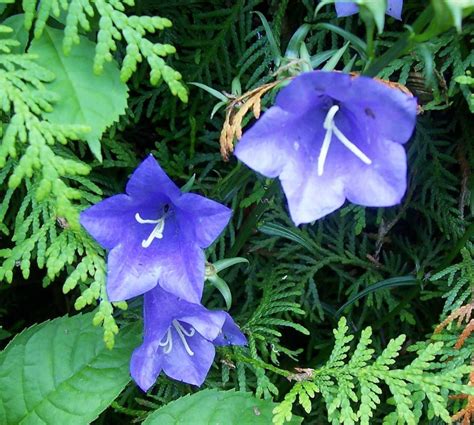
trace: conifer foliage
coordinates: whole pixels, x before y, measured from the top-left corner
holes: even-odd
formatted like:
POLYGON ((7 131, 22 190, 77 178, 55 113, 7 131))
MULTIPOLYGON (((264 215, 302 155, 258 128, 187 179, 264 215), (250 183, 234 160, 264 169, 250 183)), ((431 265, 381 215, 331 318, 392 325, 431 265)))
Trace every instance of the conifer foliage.
MULTIPOLYGON (((474 0, 360 0, 336 7, 333 0, 210 0, 25 0, 0 2, 0 424, 112 423, 275 424, 366 424, 471 423, 474 419, 474 264, 473 181, 474 0), (139 284, 141 266, 149 259, 147 304, 140 296, 127 299, 110 295, 110 276, 139 284), (388 120, 380 127, 378 113, 405 98, 416 126, 411 136, 388 120), (388 179, 386 187, 397 187, 398 193, 386 203, 375 174, 363 180, 358 170, 374 163, 381 168, 388 161, 396 170, 398 182, 388 179), (141 176, 136 167, 147 158, 155 157, 161 185, 176 184, 169 193, 141 176), (303 215, 309 193, 315 203, 326 198, 333 208, 295 222, 288 205, 303 215), (201 387, 186 384, 186 373, 166 355, 172 352, 200 372, 201 387), (180 297, 161 294, 190 279, 193 258, 197 293, 187 300, 186 284, 180 297), (141 378, 147 377, 146 394, 130 378, 130 361, 139 346, 141 378), (108 236, 116 252, 130 243, 129 230, 137 244, 112 271, 108 236), (87 224, 101 243, 92 238, 80 222, 81 213, 102 202, 87 224), (107 199, 127 201, 132 190, 135 201, 126 215, 118 203, 110 215, 107 199), (350 87, 363 87, 368 80, 375 105, 360 107, 369 95, 366 89, 355 95, 350 87), (347 84, 347 89, 318 86, 319 76, 347 84), (322 146, 301 155, 301 136, 322 146), (311 93, 297 88, 301 81, 312 80, 311 93), (218 226, 214 204, 227 212, 218 226), (164 240, 167 248, 151 259, 139 255, 152 255, 164 240), (328 177, 315 194, 312 183, 328 177), (392 150, 390 137, 397 140, 397 161, 392 150), (143 341, 143 303, 148 320, 143 341), (365 197, 346 193, 359 186, 365 197), (109 229, 97 228, 107 215, 109 229), (388 148, 372 156, 374 145, 388 148), (383 200, 367 199, 374 192, 383 200)), ((125 288, 131 294, 143 294, 135 288, 125 288)))

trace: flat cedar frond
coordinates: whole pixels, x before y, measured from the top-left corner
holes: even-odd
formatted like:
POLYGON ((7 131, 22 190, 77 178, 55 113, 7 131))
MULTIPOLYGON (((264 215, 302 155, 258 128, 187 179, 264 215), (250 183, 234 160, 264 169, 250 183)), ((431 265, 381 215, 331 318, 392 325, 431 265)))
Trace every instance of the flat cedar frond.
POLYGON ((382 402, 383 386, 389 389, 396 409, 385 416, 384 423, 403 423, 414 424, 419 423, 422 413, 423 400, 428 403, 433 414, 446 422, 450 420, 447 404, 446 391, 471 391, 460 383, 461 377, 469 372, 469 366, 465 365, 458 366, 451 370, 443 370, 435 360, 443 348, 443 342, 429 344, 419 351, 417 357, 409 364, 402 369, 393 367, 395 360, 400 354, 405 338, 404 334, 390 341, 385 349, 375 358, 372 343, 372 331, 370 327, 363 330, 355 349, 351 345, 354 336, 348 334, 347 320, 343 317, 339 322, 338 328, 334 330, 335 342, 333 350, 327 362, 321 367, 312 371, 305 376, 299 376, 295 385, 287 394, 282 402, 273 411, 274 415, 273 424, 281 425, 292 419, 292 407, 297 400, 308 414, 312 409, 311 399, 319 394, 325 402, 329 421, 338 424, 372 423, 376 408, 382 402))
POLYGON ((152 85, 156 85, 163 80, 168 86, 173 95, 178 97, 182 102, 187 102, 188 98, 187 90, 181 81, 181 74, 166 64, 163 58, 176 52, 175 46, 150 41, 146 36, 173 26, 170 20, 157 16, 144 16, 128 15, 124 12, 127 7, 134 6, 135 2, 131 0, 106 1, 102 0, 73 0, 69 2, 54 0, 43 1, 31 0, 24 0, 22 4, 25 14, 25 25, 27 29, 34 28, 34 35, 37 39, 41 37, 50 15, 57 17, 62 13, 66 14, 63 44, 64 53, 69 54, 73 46, 80 43, 79 31, 91 32, 91 23, 97 11, 100 18, 98 22, 97 43, 94 61, 94 72, 101 73, 105 63, 113 60, 113 52, 117 50, 117 42, 124 41, 126 45, 125 53, 122 63, 120 74, 122 81, 128 81, 133 73, 137 71, 137 65, 145 59, 150 67, 150 81, 152 85))
POLYGON ((472 312, 474 308, 474 301, 466 305, 461 306, 454 311, 442 322, 436 327, 434 333, 440 333, 444 329, 451 323, 456 320, 459 327, 463 321, 467 321, 471 318, 472 312))
MULTIPOLYGON (((469 425, 474 422, 474 396, 471 395, 461 394, 462 395, 452 396, 451 399, 467 399, 467 403, 466 403, 465 407, 452 416, 452 421, 458 423, 462 425, 469 425)), ((470 375, 468 386, 474 386, 474 364, 471 364, 473 370, 470 375)))
POLYGON ((263 85, 254 89, 231 101, 227 108, 225 120, 220 136, 220 148, 222 157, 227 160, 229 155, 233 150, 233 142, 235 138, 240 139, 242 135, 242 121, 247 114, 251 109, 256 119, 260 117, 262 96, 281 82, 282 81, 275 81, 263 85))

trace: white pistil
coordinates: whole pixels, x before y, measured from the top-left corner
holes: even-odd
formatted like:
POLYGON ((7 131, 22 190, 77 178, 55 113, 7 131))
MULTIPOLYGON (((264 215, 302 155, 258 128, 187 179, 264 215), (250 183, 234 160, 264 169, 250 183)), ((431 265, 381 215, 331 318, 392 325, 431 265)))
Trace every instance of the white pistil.
POLYGON ((186 331, 184 327, 176 320, 173 320, 172 323, 180 338, 188 355, 192 356, 195 354, 194 353, 190 348, 188 344, 185 336, 190 337, 192 337, 195 333, 195 329, 191 327, 189 331, 186 331))
POLYGON ((326 131, 323 141, 318 159, 317 168, 318 176, 322 176, 324 171, 324 167, 333 135, 356 156, 363 162, 369 166, 372 162, 370 159, 335 126, 334 119, 336 114, 339 110, 339 106, 333 105, 327 113, 323 123, 323 127, 326 131))
POLYGON ((138 212, 134 215, 136 220, 139 224, 155 224, 155 226, 148 238, 142 241, 142 248, 148 248, 151 244, 155 238, 162 239, 165 225, 165 217, 163 216, 162 218, 154 220, 152 219, 143 219, 138 212))

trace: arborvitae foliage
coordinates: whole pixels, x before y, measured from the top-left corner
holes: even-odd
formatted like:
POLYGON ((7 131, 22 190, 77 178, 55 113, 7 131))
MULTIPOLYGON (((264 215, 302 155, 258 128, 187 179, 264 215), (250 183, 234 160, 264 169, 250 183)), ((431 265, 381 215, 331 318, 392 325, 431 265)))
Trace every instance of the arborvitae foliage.
MULTIPOLYGON (((192 181, 192 190, 231 206, 234 212, 231 224, 206 254, 209 262, 240 256, 249 260, 220 272, 232 295, 231 312, 250 342, 246 348, 220 348, 204 387, 250 391, 261 398, 278 402, 273 422, 281 424, 294 415, 304 415, 304 423, 419 423, 455 420, 469 421, 474 415, 473 393, 468 386, 474 346, 472 334, 473 234, 472 182, 473 152, 472 102, 473 34, 472 16, 464 18, 461 30, 452 27, 420 37, 380 69, 376 66, 408 36, 419 30, 415 24, 430 2, 405 1, 402 23, 386 17, 384 33, 375 36, 371 58, 366 28, 358 15, 338 20, 330 3, 315 14, 316 1, 237 0, 191 1, 27 0, 3 5, 0 45, 0 281, 0 319, 11 317, 0 331, 0 340, 50 316, 38 316, 24 322, 18 311, 42 311, 51 305, 43 300, 21 298, 36 286, 44 286, 47 294, 55 287, 61 287, 61 313, 94 309, 93 324, 103 326, 106 345, 111 348, 120 326, 141 320, 141 301, 111 305, 105 292, 106 254, 78 224, 79 211, 104 198, 123 191, 128 176, 145 155, 152 153, 177 185, 192 181), (295 75, 310 68, 360 73, 375 70, 378 77, 407 86, 421 101, 416 132, 408 144, 409 188, 401 205, 389 209, 366 208, 350 204, 318 222, 297 227, 291 223, 279 183, 260 177, 231 157, 230 148, 237 136, 271 105, 278 90, 295 75), (77 121, 70 113, 65 121, 54 121, 51 114, 65 111, 69 94, 53 90, 60 74, 71 79, 73 88, 98 74, 122 85, 120 112, 112 114, 105 101, 99 105, 107 122, 94 142, 87 137, 96 122, 77 121), (58 30, 61 48, 51 45, 62 59, 84 54, 90 42, 93 48, 76 81, 65 71, 48 67, 48 58, 32 51, 58 30), (221 160, 219 139, 224 129, 228 161, 221 160)), ((140 393, 132 383, 113 404, 105 421, 144 419, 151 411, 196 390, 161 376, 149 394, 140 393)), ((224 308, 227 302, 213 285, 207 283, 203 301, 208 308, 224 308)))

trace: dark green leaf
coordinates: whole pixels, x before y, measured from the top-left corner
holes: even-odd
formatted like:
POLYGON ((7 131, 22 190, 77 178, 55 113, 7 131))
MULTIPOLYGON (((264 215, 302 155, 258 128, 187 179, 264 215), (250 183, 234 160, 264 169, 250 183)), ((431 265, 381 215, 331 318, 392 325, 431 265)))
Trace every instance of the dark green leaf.
POLYGON ((111 351, 105 347, 103 340, 103 330, 92 326, 93 313, 71 317, 63 317, 31 327, 15 337, 0 355, 0 423, 4 425, 33 424, 53 424, 86 425, 93 421, 118 395, 129 381, 128 361, 133 348, 139 344, 139 333, 135 327, 125 328, 116 338, 115 348, 111 351))
MULTIPOLYGON (((245 425, 268 425, 272 423, 272 411, 276 404, 270 401, 257 399, 250 393, 230 391, 219 391, 215 389, 208 389, 181 398, 159 409, 150 415, 142 424, 147 425, 245 425)), ((301 418, 295 417, 287 424, 301 424, 301 418)))

